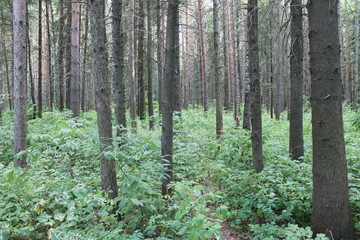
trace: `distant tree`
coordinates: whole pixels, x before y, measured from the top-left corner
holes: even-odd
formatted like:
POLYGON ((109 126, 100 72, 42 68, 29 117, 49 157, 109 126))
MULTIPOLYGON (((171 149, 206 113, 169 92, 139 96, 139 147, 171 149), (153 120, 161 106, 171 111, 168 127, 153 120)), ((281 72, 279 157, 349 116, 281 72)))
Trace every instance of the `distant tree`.
POLYGON ((329 0, 310 0, 308 4, 310 55, 311 79, 312 83, 311 90, 312 124, 313 150, 313 183, 312 206, 312 220, 311 225, 314 235, 318 233, 323 233, 331 239, 355 240, 351 209, 349 199, 349 192, 344 137, 342 110, 342 95, 340 55, 338 15, 338 7, 339 1, 329 0))
POLYGON ((130 106, 131 124, 132 132, 136 132, 137 125, 136 120, 136 84, 135 63, 135 10, 135 0, 130 0, 129 3, 129 15, 128 13, 129 19, 129 58, 128 56, 129 62, 129 68, 130 90, 130 106))
POLYGON ((180 90, 177 89, 180 70, 178 65, 179 61, 179 0, 169 0, 168 2, 167 15, 166 40, 165 67, 165 76, 163 84, 162 109, 162 135, 161 139, 162 145, 162 163, 165 169, 162 186, 162 195, 170 195, 172 191, 169 185, 173 178, 173 114, 176 109, 176 91, 180 90))
POLYGON ((64 4, 63 0, 59 0, 59 29, 58 42, 57 49, 58 47, 57 64, 58 77, 59 91, 59 109, 61 112, 64 108, 64 96, 65 92, 64 85, 64 50, 65 36, 64 29, 65 25, 64 8, 64 4))
POLYGON ((42 101, 42 56, 42 37, 43 39, 42 30, 42 0, 39 0, 38 5, 38 96, 38 117, 41 118, 42 118, 42 110, 43 106, 42 101))
POLYGON ((148 104, 149 124, 149 128, 153 131, 155 127, 154 122, 153 116, 154 117, 153 96, 153 66, 152 61, 153 63, 152 57, 153 53, 152 36, 152 0, 147 0, 147 53, 147 64, 148 86, 148 104))
POLYGON ((80 62, 80 33, 79 35, 80 27, 80 2, 72 2, 71 5, 71 69, 70 100, 70 107, 72 111, 72 117, 79 117, 80 106, 79 91, 79 74, 80 66, 79 68, 80 62))
POLYGON ((138 24, 138 49, 137 47, 138 52, 137 67, 138 67, 137 71, 138 85, 138 113, 140 120, 145 120, 145 84, 144 63, 144 55, 145 47, 144 49, 145 27, 145 13, 144 0, 138 0, 139 7, 138 24))
MULTIPOLYGON (((110 95, 110 88, 106 73, 107 69, 105 58, 106 55, 105 50, 106 41, 105 40, 105 18, 103 8, 104 10, 104 0, 90 0, 89 2, 92 40, 92 57, 93 63, 92 67, 93 77, 95 81, 95 98, 98 123, 98 128, 101 147, 101 151, 103 151, 108 147, 112 145, 112 127, 111 118, 110 95)), ((110 198, 113 199, 117 197, 118 193, 118 187, 116 178, 115 165, 114 159, 108 160, 102 155, 100 159, 101 176, 102 188, 108 193, 110 198)))
POLYGON ((223 107, 222 102, 221 86, 220 77, 221 73, 219 59, 220 59, 219 40, 219 12, 218 14, 219 9, 219 5, 217 1, 218 0, 213 0, 213 20, 214 36, 213 34, 214 42, 214 55, 213 59, 214 63, 214 69, 215 73, 214 74, 215 87, 216 109, 216 135, 218 139, 221 136, 223 127, 222 111, 223 107))
POLYGON ((277 77, 274 79, 276 80, 275 87, 275 104, 274 108, 275 112, 275 117, 278 121, 280 118, 280 114, 283 112, 284 108, 284 93, 283 72, 283 47, 282 26, 282 17, 283 11, 282 4, 282 0, 276 0, 277 2, 277 14, 278 32, 276 44, 277 48, 277 55, 278 59, 277 60, 277 77))
POLYGON ((303 48, 302 7, 302 0, 292 0, 291 5, 291 42, 290 65, 290 126, 290 135, 289 139, 290 147, 290 154, 293 159, 297 159, 301 158, 304 154, 303 127, 303 95, 302 91, 303 83, 303 48))
POLYGON ((251 131, 252 153, 252 159, 254 168, 257 173, 261 172, 263 168, 263 161, 262 138, 262 127, 261 104, 260 74, 259 61, 258 36, 258 0, 248 0, 248 17, 247 21, 248 27, 248 38, 249 60, 250 91, 251 95, 251 131))
POLYGON ((71 25, 72 19, 71 8, 72 6, 71 1, 65 1, 64 4, 65 23, 64 28, 64 44, 63 49, 64 47, 64 62, 65 90, 65 105, 67 109, 71 109, 71 56, 71 25))
POLYGON ((163 19, 162 12, 163 14, 161 2, 160 0, 156 0, 156 14, 157 12, 156 19, 156 25, 157 45, 157 62, 158 82, 158 95, 159 109, 159 113, 163 112, 162 111, 162 93, 163 87, 162 87, 164 75, 163 56, 163 40, 162 25, 163 19))
POLYGON ((27 167, 26 156, 25 154, 19 157, 16 155, 27 148, 26 135, 27 137, 27 124, 26 101, 26 88, 27 82, 26 73, 26 54, 27 31, 26 16, 26 0, 14 0, 13 3, 13 42, 14 80, 14 167, 27 167))

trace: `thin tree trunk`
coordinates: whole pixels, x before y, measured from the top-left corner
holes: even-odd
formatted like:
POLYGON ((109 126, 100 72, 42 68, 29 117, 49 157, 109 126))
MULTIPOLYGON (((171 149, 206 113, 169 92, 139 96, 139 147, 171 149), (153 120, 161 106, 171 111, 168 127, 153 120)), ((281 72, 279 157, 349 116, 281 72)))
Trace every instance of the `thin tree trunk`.
POLYGON ((134 20, 135 22, 135 4, 134 0, 130 0, 129 3, 129 58, 129 65, 130 89, 130 109, 131 121, 132 133, 136 133, 137 124, 136 121, 136 86, 135 65, 135 25, 134 20))
POLYGON ((282 0, 277 0, 277 14, 278 26, 277 47, 277 57, 278 55, 277 74, 275 90, 275 116, 276 120, 280 120, 280 115, 284 109, 283 95, 284 91, 283 82, 283 44, 281 26, 282 28, 282 0))
POLYGON ((148 106, 149 122, 149 126, 150 130, 154 130, 155 128, 154 121, 154 117, 153 96, 153 72, 152 57, 153 53, 152 38, 152 2, 151 0, 147 0, 147 52, 147 64, 148 84, 148 106))
POLYGON ((145 120, 146 116, 145 115, 145 89, 144 68, 144 48, 145 26, 145 17, 144 0, 139 0, 138 2, 139 6, 138 27, 138 56, 137 63, 138 69, 137 73, 138 83, 138 101, 139 99, 138 106, 138 113, 140 120, 145 120))
POLYGON ((230 87, 228 71, 228 58, 227 41, 228 37, 227 36, 228 34, 226 25, 227 25, 226 17, 227 1, 227 0, 224 1, 223 12, 223 16, 222 14, 223 22, 223 44, 224 64, 224 90, 225 88, 224 95, 224 106, 226 110, 230 110, 230 87))
POLYGON ((303 126, 303 95, 302 91, 303 81, 303 55, 302 10, 302 0, 292 0, 291 5, 291 42, 290 65, 290 99, 290 134, 289 138, 290 148, 290 154, 293 159, 299 159, 304 156, 303 126))
MULTIPOLYGON (((4 53, 4 58, 5 70, 6 80, 7 90, 9 105, 10 110, 14 109, 13 108, 13 106, 12 99, 13 95, 11 91, 10 77, 9 72, 9 67, 8 60, 7 49, 5 40, 2 41, 2 42, 4 53)), ((2 27, 2 35, 4 36, 6 35, 4 25, 2 27)), ((2 19, 3 23, 4 22, 4 18, 3 9, 1 9, 2 19)))
MULTIPOLYGON (((112 126, 111 119, 110 96, 110 89, 108 80, 106 76, 107 68, 105 58, 106 57, 105 50, 106 41, 105 40, 105 23, 103 7, 104 7, 104 0, 93 0, 89 2, 91 26, 92 44, 93 72, 93 77, 95 81, 95 94, 96 108, 98 120, 98 128, 101 145, 101 151, 104 151, 107 147, 112 145, 112 126)), ((100 159, 101 175, 102 189, 106 191, 111 199, 118 197, 118 187, 116 177, 114 158, 109 160, 102 155, 100 159)))
POLYGON ((354 83, 354 103, 356 104, 358 103, 359 83, 359 41, 360 43, 359 34, 359 30, 360 26, 359 21, 359 8, 358 3, 360 3, 356 0, 355 1, 355 56, 354 83))
POLYGON ((314 236, 319 233, 325 234, 328 238, 332 239, 355 240, 355 235, 349 198, 349 191, 344 136, 342 112, 342 91, 340 65, 340 55, 338 15, 338 1, 328 0, 311 0, 308 4, 309 31, 310 49, 310 59, 312 86, 311 93, 313 152, 313 169, 312 218, 311 226, 314 236))
POLYGON ((71 24, 72 20, 71 11, 71 1, 65 1, 65 14, 66 22, 64 28, 64 45, 65 55, 64 53, 65 62, 64 66, 65 70, 65 94, 66 98, 65 101, 66 107, 67 109, 71 109, 71 24))
POLYGON ((37 118, 36 117, 37 111, 35 97, 35 93, 34 82, 32 69, 31 52, 31 43, 29 33, 29 27, 28 30, 27 38, 28 42, 28 48, 27 46, 28 56, 29 71, 30 83, 30 93, 31 99, 33 106, 33 119, 37 118))
POLYGON ((172 191, 171 187, 169 185, 173 179, 173 127, 173 113, 175 110, 176 93, 178 84, 179 74, 178 64, 179 62, 179 0, 169 0, 168 2, 167 17, 166 40, 165 67, 165 76, 163 84, 163 90, 162 117, 163 115, 162 124, 162 135, 161 139, 162 143, 162 163, 165 170, 162 185, 162 196, 171 195, 172 191))
POLYGON ((247 20, 248 27, 249 69, 250 81, 251 103, 251 131, 252 153, 252 159, 254 168, 257 173, 261 172, 264 166, 263 161, 262 138, 262 128, 261 105, 260 73, 259 63, 258 40, 258 0, 248 0, 248 22, 247 20))
POLYGON ((81 108, 84 113, 86 110, 85 103, 87 100, 86 96, 87 90, 87 79, 86 75, 87 63, 87 56, 88 36, 88 28, 89 22, 88 15, 89 9, 88 11, 88 6, 86 6, 85 21, 85 26, 83 44, 83 50, 82 75, 81 73, 82 79, 82 85, 81 104, 81 108))
POLYGON ((42 118, 42 73, 42 0, 39 0, 38 7, 38 117, 41 118, 42 118))
POLYGON ((163 46, 163 35, 161 26, 162 18, 162 13, 161 2, 160 0, 156 0, 157 18, 157 27, 156 31, 157 37, 157 62, 158 82, 158 93, 159 111, 160 115, 162 111, 162 87, 164 72, 164 68, 162 64, 163 60, 163 56, 162 52, 163 46))
POLYGON ((222 106, 221 88, 220 75, 221 73, 219 61, 220 57, 219 42, 219 22, 218 24, 219 18, 218 11, 219 8, 217 0, 213 0, 213 19, 214 35, 213 34, 214 41, 214 56, 213 61, 215 74, 214 76, 215 86, 216 108, 216 135, 219 139, 222 134, 223 125, 222 112, 223 104, 222 106))
POLYGON ((80 34, 79 35, 80 25, 80 2, 72 2, 71 5, 71 72, 71 76, 70 101, 70 107, 72 111, 72 117, 75 118, 79 117, 80 110, 79 95, 79 73, 80 51, 80 38, 79 40, 80 34))
POLYGON ((64 84, 64 35, 65 37, 64 28, 65 23, 64 10, 64 5, 63 0, 59 0, 59 12, 60 16, 59 21, 59 28, 58 49, 58 58, 57 60, 58 66, 59 96, 59 110, 63 112, 64 106, 64 91, 65 93, 64 84))
POLYGON ((48 46, 47 44, 48 50, 47 48, 48 56, 48 67, 49 85, 49 102, 50 110, 53 111, 53 80, 52 61, 51 40, 50 27, 50 16, 49 11, 51 0, 46 0, 46 13, 47 27, 46 32, 47 30, 48 40, 48 46))
POLYGON ((349 32, 349 23, 348 8, 348 4, 345 0, 344 2, 345 8, 345 81, 344 79, 345 100, 350 102, 351 100, 351 94, 350 75, 350 51, 349 32))
POLYGON ((27 83, 26 74, 26 38, 27 34, 26 13, 26 0, 13 0, 13 38, 14 42, 13 46, 14 78, 14 167, 27 167, 26 157, 26 153, 19 157, 16 155, 27 148, 27 143, 26 139, 27 133, 27 125, 26 102, 26 87, 27 83))
POLYGON ((112 81, 115 87, 115 93, 116 115, 116 122, 119 128, 117 130, 117 136, 121 136, 125 132, 126 124, 126 114, 125 99, 125 95, 124 62, 124 49, 125 39, 124 34, 122 28, 122 1, 117 0, 113 0, 112 3, 113 25, 112 33, 113 45, 113 68, 112 81))

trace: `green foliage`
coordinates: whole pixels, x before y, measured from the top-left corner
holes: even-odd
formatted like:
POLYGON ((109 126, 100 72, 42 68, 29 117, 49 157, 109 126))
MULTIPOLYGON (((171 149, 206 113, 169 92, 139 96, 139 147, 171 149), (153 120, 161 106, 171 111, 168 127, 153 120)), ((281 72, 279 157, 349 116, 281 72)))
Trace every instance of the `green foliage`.
MULTIPOLYGON (((136 135, 128 133, 123 137, 115 138, 114 145, 100 153, 95 112, 84 113, 78 120, 70 119, 70 112, 44 112, 43 119, 29 120, 28 148, 25 152, 30 166, 28 170, 14 169, 12 164, 13 156, 13 145, 12 112, 8 111, 3 114, 3 124, 0 128, 0 169, 3 173, 0 177, 0 239, 199 239, 221 238, 221 221, 229 221, 235 231, 251 239, 311 239, 310 223, 312 182, 311 177, 311 133, 310 114, 305 114, 304 126, 306 153, 302 161, 293 161, 288 158, 288 124, 286 120, 277 121, 264 117, 263 130, 265 169, 258 175, 252 170, 251 145, 248 132, 234 127, 231 113, 224 115, 224 133, 221 139, 215 139, 214 109, 210 109, 207 114, 194 110, 185 111, 175 117, 174 168, 173 196, 161 196, 161 184, 162 180, 160 119, 156 119, 156 131, 150 131, 140 126, 136 135), (106 159, 116 159, 119 196, 112 201, 100 188, 99 159, 102 153, 106 159)), ((344 112, 345 134, 349 172, 350 195, 356 228, 360 231, 359 148, 360 131, 357 127, 357 113, 346 106, 344 112)), ((326 239, 322 234, 315 239, 326 239)), ((145 122, 137 125, 146 126, 145 122)))

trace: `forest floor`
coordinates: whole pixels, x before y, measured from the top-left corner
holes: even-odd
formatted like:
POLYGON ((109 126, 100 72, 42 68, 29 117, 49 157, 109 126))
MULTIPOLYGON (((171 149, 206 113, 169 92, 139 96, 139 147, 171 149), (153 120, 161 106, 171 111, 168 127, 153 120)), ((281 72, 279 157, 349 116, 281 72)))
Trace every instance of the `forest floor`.
MULTIPOLYGON (((100 153, 95 112, 84 113, 77 121, 70 118, 70 112, 44 112, 43 118, 29 121, 27 158, 30 168, 26 171, 14 168, 11 163, 13 158, 13 134, 12 111, 5 112, 3 122, 0 128, 0 181, 0 239, 50 239, 54 240, 113 239, 127 240, 148 239, 166 240, 171 239, 188 239, 193 240, 218 239, 261 240, 266 239, 309 240, 313 237, 310 229, 311 195, 311 124, 309 111, 305 108, 304 123, 305 156, 303 161, 291 161, 288 156, 288 123, 285 114, 280 122, 269 118, 264 111, 263 132, 265 169, 258 175, 252 170, 251 155, 251 144, 248 132, 235 126, 231 113, 224 113, 224 132, 221 140, 215 137, 215 111, 211 108, 206 115, 199 109, 183 111, 181 117, 175 121, 173 195, 165 200, 160 194, 163 166, 160 159, 161 145, 161 119, 156 119, 156 131, 149 131, 145 122, 138 124, 137 135, 128 133, 125 138, 114 138, 115 145, 100 153), (99 161, 100 154, 116 161, 119 196, 114 200, 109 200, 105 193, 101 191, 99 161), (118 210, 113 214, 114 205, 118 210)), ((358 113, 345 106, 344 120, 349 174, 350 197, 356 229, 360 231, 360 164, 358 160, 360 139, 360 118, 358 113)), ((327 239, 320 234, 316 240, 327 239)))

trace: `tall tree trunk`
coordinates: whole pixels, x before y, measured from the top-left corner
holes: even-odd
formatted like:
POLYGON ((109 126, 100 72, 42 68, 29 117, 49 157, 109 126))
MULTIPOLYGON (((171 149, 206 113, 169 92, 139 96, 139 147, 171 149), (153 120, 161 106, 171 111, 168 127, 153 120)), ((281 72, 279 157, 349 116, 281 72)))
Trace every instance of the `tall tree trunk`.
POLYGON ((312 221, 311 225, 314 235, 318 233, 323 233, 331 239, 356 240, 355 236, 349 199, 347 172, 342 113, 342 92, 340 67, 340 55, 338 15, 338 1, 328 0, 310 0, 308 6, 311 74, 312 84, 311 95, 312 117, 313 157, 313 170, 312 221))
POLYGON ((359 30, 360 26, 359 21, 359 9, 358 4, 359 4, 357 0, 355 0, 355 62, 354 81, 354 103, 356 104, 358 103, 359 83, 359 41, 360 43, 359 34, 359 30))
POLYGON ((65 62, 64 66, 65 70, 65 92, 66 100, 65 98, 66 107, 67 109, 71 109, 71 24, 72 20, 71 11, 71 1, 65 1, 65 14, 66 22, 64 28, 64 45, 65 55, 64 53, 65 62))
POLYGON ((117 130, 117 136, 121 136, 125 132, 126 124, 125 88, 124 69, 124 49, 125 39, 124 34, 122 28, 122 0, 113 0, 112 2, 113 26, 112 24, 113 54, 112 58, 113 60, 113 68, 112 81, 115 87, 115 93, 116 115, 116 122, 119 128, 117 130))
POLYGON ((278 121, 280 119, 280 115, 284 109, 283 94, 284 94, 283 79, 283 48, 282 31, 282 0, 277 0, 277 14, 278 26, 277 47, 277 54, 278 58, 277 73, 276 83, 275 90, 275 117, 278 121))
MULTIPOLYGON (((31 43, 29 33, 29 25, 27 25, 27 38, 28 44, 27 48, 28 54, 29 73, 30 81, 30 91, 31 101, 33 105, 33 112, 32 116, 34 120, 36 117, 37 111, 35 97, 35 91, 33 75, 32 69, 31 52, 31 43)), ((27 15, 28 17, 28 14, 27 15)))
MULTIPOLYGON (((107 147, 112 145, 112 126, 111 119, 110 96, 110 91, 109 82, 106 76, 107 68, 105 58, 106 57, 105 50, 106 41, 105 40, 105 18, 103 9, 104 5, 104 0, 90 0, 89 4, 90 10, 92 45, 93 71, 93 77, 95 81, 95 94, 96 108, 98 120, 98 128, 101 145, 101 150, 104 151, 107 147)), ((118 187, 116 177, 114 158, 109 160, 102 155, 100 159, 101 175, 102 189, 106 191, 111 199, 118 197, 118 187)))
POLYGON ((164 68, 162 64, 163 60, 163 56, 162 51, 163 47, 163 43, 162 22, 162 13, 161 2, 160 0, 156 0, 157 18, 157 27, 156 31, 157 37, 157 62, 158 82, 158 95, 159 109, 159 113, 163 112, 162 111, 162 87, 164 72, 164 68))
POLYGON ((147 64, 148 84, 148 104, 149 124, 149 128, 153 131, 155 127, 154 122, 154 118, 153 97, 153 72, 152 57, 153 53, 152 38, 152 2, 151 0, 147 0, 147 52, 147 64))
MULTIPOLYGON (((5 38, 2 42, 4 54, 5 73, 6 77, 7 93, 8 95, 9 107, 11 111, 13 108, 12 98, 13 96, 11 89, 10 79, 9 68, 8 58, 7 51, 6 43, 5 38)), ((2 30, 2 35, 5 36, 6 36, 4 25, 5 26, 3 23, 2 30)), ((4 16, 3 9, 1 9, 2 18, 2 22, 4 22, 4 16)))
POLYGON ((135 4, 134 0, 130 0, 129 3, 129 58, 129 65, 130 89, 130 106, 131 124, 132 132, 136 132, 137 125, 136 120, 136 86, 135 65, 135 12, 135 4))
POLYGON ((80 34, 79 35, 80 25, 80 2, 72 2, 71 5, 71 71, 70 102, 70 107, 72 111, 72 117, 74 118, 79 117, 80 108, 79 95, 79 73, 80 51, 80 38, 79 40, 80 34))
POLYGON ((41 118, 42 118, 42 73, 42 0, 39 0, 38 7, 38 117, 41 118))
POLYGON ((27 83, 26 74, 26 38, 27 34, 26 23, 26 0, 14 0, 13 3, 13 51, 14 73, 13 71, 14 79, 14 167, 27 167, 26 154, 18 157, 17 154, 27 148, 26 135, 27 137, 27 125, 26 102, 26 87, 27 83))
POLYGON ((138 101, 139 99, 138 106, 138 113, 140 120, 145 120, 145 89, 144 68, 144 47, 145 25, 145 19, 144 0, 140 0, 138 1, 139 5, 138 28, 138 61, 137 59, 138 67, 137 75, 138 79, 138 101))
POLYGON ((65 6, 63 0, 59 0, 59 12, 60 16, 59 21, 59 27, 58 48, 58 56, 57 60, 58 68, 58 74, 59 94, 59 109, 61 112, 64 108, 64 95, 65 91, 64 86, 64 39, 65 35, 64 30, 65 30, 64 25, 65 25, 64 8, 65 6))
POLYGON ((223 22, 223 40, 224 68, 224 90, 225 88, 224 95, 224 106, 226 110, 230 110, 230 85, 228 71, 228 53, 227 46, 228 42, 227 41, 228 37, 227 26, 226 28, 227 23, 226 18, 227 0, 224 1, 223 10, 223 16, 222 14, 223 22))
POLYGON ((243 64, 243 68, 242 75, 244 88, 243 89, 244 102, 243 123, 243 129, 249 130, 251 129, 251 125, 250 121, 251 117, 251 111, 250 100, 251 102, 250 95, 250 80, 248 74, 248 68, 249 70, 248 61, 248 55, 247 48, 248 44, 247 39, 248 32, 247 27, 247 18, 244 17, 242 43, 243 41, 242 54, 243 64))
MULTIPOLYGON (((350 50, 349 31, 349 20, 348 9, 348 5, 347 1, 344 1, 345 9, 345 75, 344 84, 345 96, 345 100, 350 102, 351 100, 351 94, 350 75, 350 50)), ((354 40, 357 41, 359 40, 354 40)))
POLYGON ((167 17, 166 40, 165 67, 165 76, 163 84, 162 111, 163 120, 162 121, 162 135, 161 139, 162 143, 162 163, 165 170, 162 185, 162 194, 165 196, 171 194, 172 190, 169 185, 173 178, 173 136, 173 113, 176 109, 174 110, 176 98, 175 94, 176 94, 179 76, 179 70, 178 66, 179 58, 179 0, 169 0, 168 2, 167 17))
POLYGON ((220 57, 219 42, 219 22, 218 24, 219 18, 218 12, 219 6, 217 0, 213 0, 213 20, 214 36, 213 34, 214 42, 214 55, 213 60, 215 75, 214 74, 215 87, 216 109, 216 134, 217 138, 220 138, 222 131, 223 127, 222 110, 223 109, 221 93, 221 88, 220 75, 221 73, 219 61, 220 57))
POLYGON ((51 41, 50 26, 50 13, 49 15, 50 10, 51 0, 46 0, 45 6, 46 8, 46 17, 47 23, 46 30, 48 37, 47 51, 48 55, 47 62, 48 60, 47 67, 49 68, 47 68, 49 80, 48 93, 47 93, 49 97, 48 101, 50 108, 51 112, 53 109, 53 80, 52 61, 51 41))
POLYGON ((249 59, 250 90, 251 94, 251 131, 252 153, 252 159, 254 168, 257 173, 261 172, 263 168, 262 133, 261 99, 260 78, 258 43, 258 0, 248 0, 248 18, 247 22, 248 26, 248 37, 249 59))
POLYGON ((290 135, 289 139, 290 147, 290 154, 293 159, 299 159, 304 156, 303 126, 303 95, 302 91, 303 81, 303 55, 302 10, 302 0, 292 0, 291 5, 291 42, 290 65, 290 135))
POLYGON ((86 72, 87 66, 87 58, 88 38, 88 27, 89 23, 88 14, 89 11, 87 5, 86 7, 85 20, 85 24, 83 44, 83 49, 82 72, 81 77, 82 75, 82 85, 81 104, 81 108, 83 112, 85 112, 87 108, 85 107, 85 103, 87 100, 86 96, 87 90, 87 76, 86 72))

